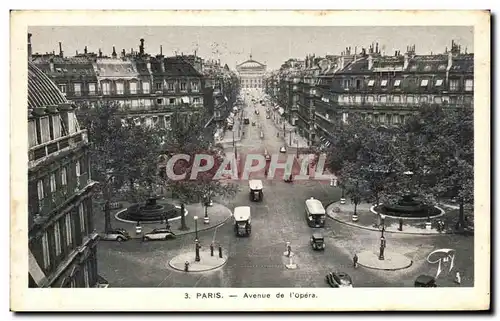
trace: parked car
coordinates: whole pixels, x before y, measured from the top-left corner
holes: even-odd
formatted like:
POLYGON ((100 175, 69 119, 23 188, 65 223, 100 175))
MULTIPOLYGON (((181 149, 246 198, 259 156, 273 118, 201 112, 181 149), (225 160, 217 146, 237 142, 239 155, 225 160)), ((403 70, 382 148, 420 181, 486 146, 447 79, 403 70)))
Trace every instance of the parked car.
POLYGON ((114 241, 119 241, 119 242, 128 240, 130 237, 129 233, 124 229, 122 228, 117 228, 109 231, 103 235, 102 235, 101 239, 103 240, 114 241))
POLYGON ((414 283, 414 287, 437 287, 436 280, 434 277, 427 275, 422 275, 418 276, 414 283))
POLYGON ((259 115, 259 110, 256 109, 255 112, 256 115, 259 115))
POLYGON ((347 273, 341 272, 331 272, 326 275, 326 281, 331 287, 338 288, 352 288, 352 279, 347 273))
POLYGON ((267 116, 266 114, 266 119, 270 119, 271 118, 269 114, 267 116))
POLYGON ((286 153, 286 147, 284 146, 283 145, 280 149, 280 153, 286 153))
POLYGON ((254 122, 256 121, 252 122, 252 126, 256 126, 256 122, 254 122))
POLYGON ((174 233, 172 231, 165 228, 157 228, 148 233, 145 233, 143 237, 143 241, 156 240, 167 240, 172 239, 176 237, 174 233))

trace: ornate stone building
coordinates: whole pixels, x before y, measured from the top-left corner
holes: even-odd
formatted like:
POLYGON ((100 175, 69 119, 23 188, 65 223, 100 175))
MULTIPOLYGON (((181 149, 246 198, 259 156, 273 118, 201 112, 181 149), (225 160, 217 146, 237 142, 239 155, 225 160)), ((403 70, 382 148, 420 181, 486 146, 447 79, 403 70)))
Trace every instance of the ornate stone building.
POLYGON ((311 56, 306 57, 304 65, 299 67, 286 65, 268 81, 267 92, 274 96, 290 115, 287 119, 296 123, 298 132, 310 140, 310 144, 328 144, 333 127, 338 121, 347 120, 350 114, 357 113, 384 126, 391 126, 403 123, 424 104, 437 104, 447 108, 473 108, 474 74, 474 55, 464 50, 453 41, 449 51, 447 47, 443 54, 417 55, 414 45, 408 47, 404 54, 397 50, 391 57, 380 52, 378 44, 373 44, 360 50, 348 48, 338 56, 329 56, 322 58, 311 56))
POLYGON ((239 75, 241 87, 243 89, 264 89, 264 76, 266 72, 266 65, 252 59, 252 55, 250 55, 250 59, 236 66, 236 69, 239 75))
POLYGON ((29 144, 28 181, 28 214, 29 264, 29 287, 93 287, 100 286, 102 280, 97 273, 96 246, 98 242, 98 235, 94 230, 92 210, 92 199, 95 183, 91 180, 87 147, 87 133, 79 127, 74 108, 55 84, 39 69, 29 61, 28 66, 28 140, 29 144))

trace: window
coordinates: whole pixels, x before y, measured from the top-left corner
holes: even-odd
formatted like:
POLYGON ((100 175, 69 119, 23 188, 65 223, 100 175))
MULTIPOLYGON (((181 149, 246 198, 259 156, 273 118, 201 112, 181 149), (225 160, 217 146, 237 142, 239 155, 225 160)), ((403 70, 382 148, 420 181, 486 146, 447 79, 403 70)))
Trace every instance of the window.
POLYGON ((381 114, 380 113, 379 118, 380 123, 385 123, 385 114, 381 114))
POLYGON ((85 232, 86 231, 85 224, 86 224, 85 217, 84 204, 82 203, 80 203, 78 207, 79 219, 81 232, 85 232))
POLYGON ((81 84, 79 83, 74 83, 74 92, 75 96, 81 96, 81 84))
POLYGON ((392 116, 391 114, 387 114, 386 116, 387 124, 392 124, 392 116))
POLYGON ((148 94, 150 93, 150 83, 148 82, 143 82, 142 85, 142 89, 143 93, 148 94))
POLYGON ((181 82, 180 85, 180 90, 182 91, 186 91, 186 83, 185 82, 181 82))
POLYGON ((434 99, 434 103, 440 104, 442 101, 441 97, 437 96, 435 96, 434 99))
POLYGON ((362 99, 361 95, 356 95, 355 98, 355 102, 357 103, 361 103, 362 99))
POLYGON ((66 84, 60 84, 58 85, 60 90, 64 95, 67 91, 67 87, 66 84))
POLYGON ((398 79, 394 81, 394 87, 399 87, 401 82, 402 81, 398 79))
POLYGON ((130 82, 129 85, 130 94, 137 94, 137 82, 130 82))
POLYGON ((421 79, 421 87, 426 87, 428 84, 428 80, 427 79, 423 79, 422 81, 421 79))
POLYGON ((449 90, 452 91, 458 91, 459 87, 459 80, 457 79, 451 79, 449 82, 449 90))
POLYGON ((71 216, 71 212, 69 213, 67 213, 64 219, 65 223, 66 237, 66 245, 68 246, 72 244, 72 227, 71 216))
POLYGON ((350 79, 344 79, 343 82, 343 88, 349 88, 351 86, 351 82, 350 79))
POLYGON ((160 105, 163 103, 163 99, 161 98, 157 98, 156 101, 157 104, 160 105))
POLYGON ((42 251, 44 268, 48 268, 50 264, 50 259, 49 244, 47 232, 45 232, 42 237, 42 251))
POLYGON ((83 267, 83 271, 84 281, 85 287, 89 287, 90 286, 89 281, 89 274, 88 265, 86 262, 83 267))
POLYGON ((96 84, 94 83, 89 83, 89 95, 95 95, 96 93, 96 84))
POLYGON ((53 172, 50 176, 50 189, 51 193, 54 193, 56 190, 56 177, 54 173, 53 172))
POLYGON ((375 82, 374 80, 369 80, 368 85, 369 87, 373 87, 375 82))
POLYGON ((367 95, 367 100, 369 103, 373 103, 375 99, 374 100, 374 96, 369 95, 368 97, 367 95))
POLYGON ((382 80, 381 83, 381 87, 386 87, 387 85, 387 80, 382 80))
POLYGON ((60 227, 59 222, 56 222, 54 225, 54 230, 55 248, 55 252, 56 256, 59 256, 61 253, 61 240, 60 227))
POLYGON ((200 102, 200 98, 198 97, 194 97, 193 100, 194 105, 195 104, 199 104, 200 102))
POLYGON ((124 83, 122 82, 117 82, 116 85, 116 93, 119 95, 123 95, 124 93, 124 83))
POLYGON ((103 82, 102 85, 102 91, 103 95, 109 95, 110 93, 110 83, 108 82, 103 82))
POLYGON ((199 83, 197 82, 192 82, 191 85, 191 90, 195 92, 197 92, 199 89, 199 83))
POLYGON ((75 163, 76 175, 78 178, 81 174, 80 162, 79 160, 75 163))
POLYGON ((44 198, 44 190, 43 181, 41 180, 40 179, 37 183, 37 188, 38 198, 39 200, 43 200, 44 198))
POLYGON ((384 95, 380 95, 379 97, 379 101, 382 103, 386 103, 387 101, 387 97, 384 95))
POLYGON ((156 90, 159 90, 157 91, 162 90, 162 83, 158 82, 160 83, 156 83, 156 90))
POLYGON ((360 79, 356 79, 356 89, 360 89, 361 87, 361 80, 360 79))
POLYGON ((473 79, 466 79, 465 82, 465 91, 473 91, 473 79))
POLYGON ((420 103, 427 103, 427 100, 428 102, 427 96, 421 96, 420 99, 420 103))
POLYGON ((175 104, 175 98, 170 98, 169 100, 169 104, 175 104))
POLYGON ((400 103, 401 99, 399 95, 395 95, 394 97, 393 95, 393 102, 396 103, 400 103))
POLYGON ((441 86, 443 82, 443 80, 441 79, 437 79, 435 85, 437 87, 441 86))
POLYGON ((49 117, 43 117, 39 119, 41 135, 41 143, 49 142, 51 140, 50 129, 50 122, 49 117))
POLYGON ((407 96, 406 101, 408 102, 406 103, 413 104, 414 102, 414 97, 412 96, 407 96))

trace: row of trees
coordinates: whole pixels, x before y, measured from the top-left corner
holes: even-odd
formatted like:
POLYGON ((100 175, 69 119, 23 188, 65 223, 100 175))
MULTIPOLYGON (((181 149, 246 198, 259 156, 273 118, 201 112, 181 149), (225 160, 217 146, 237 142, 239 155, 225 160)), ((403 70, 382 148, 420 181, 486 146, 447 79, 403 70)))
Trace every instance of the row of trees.
POLYGON ((460 204, 458 227, 462 228, 464 224, 464 206, 473 203, 474 153, 473 109, 446 109, 433 105, 426 105, 421 107, 418 113, 409 118, 406 123, 396 127, 387 127, 376 124, 356 114, 349 115, 348 121, 339 123, 332 131, 331 145, 326 151, 328 156, 327 167, 338 175, 347 194, 356 205, 363 200, 378 204, 385 202, 393 202, 408 194, 417 195, 425 202, 434 203, 440 196, 455 197, 460 204))
MULTIPOLYGON (((160 175, 159 164, 175 154, 181 154, 194 155, 198 153, 212 154, 216 157, 216 161, 221 161, 222 155, 212 143, 212 137, 206 134, 205 124, 207 119, 203 114, 188 115, 176 113, 171 117, 171 128, 163 128, 156 126, 136 125, 130 122, 123 122, 120 116, 119 107, 111 103, 106 103, 86 112, 79 117, 82 124, 89 132, 91 167, 93 172, 93 179, 100 182, 102 195, 105 200, 105 229, 110 230, 110 203, 116 200, 123 200, 124 194, 126 198, 134 202, 143 201, 148 197, 162 193, 170 193, 182 203, 182 213, 185 203, 198 201, 216 196, 233 196, 237 191, 237 186, 212 179, 215 172, 209 172, 198 175, 196 180, 172 180, 166 175, 160 175)), ((189 173, 194 157, 191 157, 191 162, 185 163, 178 163, 176 170, 189 173)))

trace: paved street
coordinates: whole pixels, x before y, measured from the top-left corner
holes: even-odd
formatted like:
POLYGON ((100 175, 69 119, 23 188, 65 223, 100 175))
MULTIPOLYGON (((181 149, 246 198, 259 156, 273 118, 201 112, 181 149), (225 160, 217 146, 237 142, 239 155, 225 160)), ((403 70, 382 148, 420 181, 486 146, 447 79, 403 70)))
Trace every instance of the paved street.
MULTIPOLYGON (((344 271, 351 275, 355 287, 411 287, 416 277, 422 273, 436 274, 437 265, 432 266, 425 261, 428 254, 438 248, 451 248, 456 250, 455 267, 462 274, 462 286, 473 286, 473 238, 456 235, 423 236, 387 234, 387 249, 406 256, 414 262, 409 268, 397 271, 380 271, 359 267, 355 270, 352 266, 352 255, 367 250, 378 250, 380 233, 348 226, 328 218, 325 229, 312 229, 307 226, 303 201, 312 196, 323 202, 324 206, 340 199, 340 190, 327 184, 310 181, 290 184, 277 179, 264 182, 264 198, 262 202, 250 202, 247 181, 240 181, 241 190, 233 200, 216 200, 232 210, 237 206, 250 205, 252 216, 252 234, 248 237, 235 237, 231 220, 218 228, 200 232, 199 237, 204 251, 213 242, 219 243, 228 254, 228 262, 223 266, 210 272, 189 273, 173 270, 167 263, 178 254, 191 251, 194 258, 194 235, 185 235, 175 240, 144 243, 134 240, 122 243, 102 242, 99 247, 99 273, 109 281, 111 287, 327 287, 324 277, 329 271, 344 271), (314 253, 308 241, 313 230, 321 230, 325 237, 326 251, 314 253), (287 241, 291 242, 294 262, 299 266, 296 270, 289 270, 284 266, 290 262, 283 255, 287 241)), ((265 107, 258 104, 245 107, 251 122, 256 121, 256 126, 244 125, 245 136, 237 146, 238 153, 262 152, 266 150, 271 154, 278 153, 283 141, 276 136, 277 128, 271 123, 273 119, 266 119, 265 107), (254 114, 254 107, 260 111, 259 115, 254 114), (259 138, 262 130, 264 138, 259 138)), ((444 271, 437 282, 439 286, 456 286, 444 271)), ((296 152, 288 149, 288 153, 296 152)))

